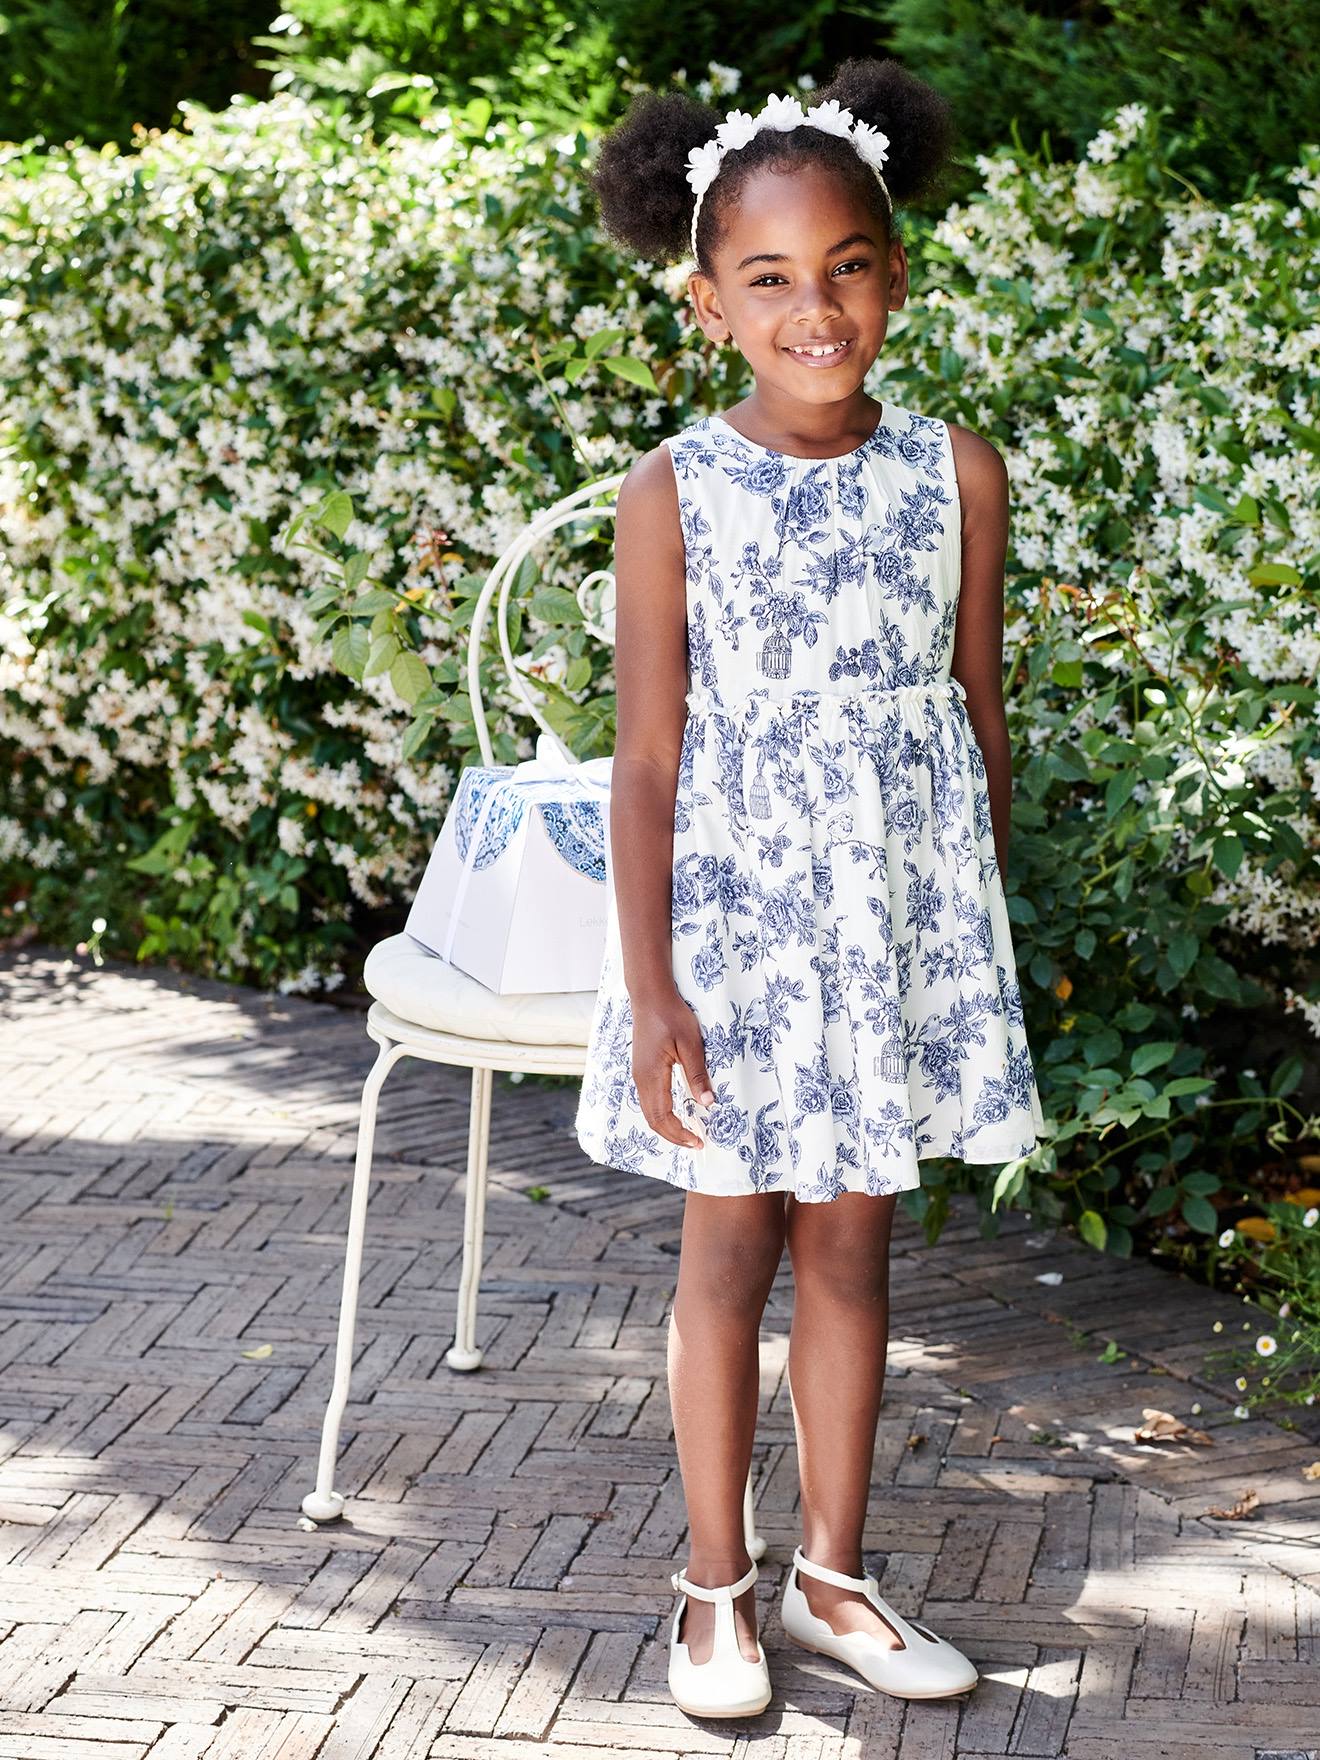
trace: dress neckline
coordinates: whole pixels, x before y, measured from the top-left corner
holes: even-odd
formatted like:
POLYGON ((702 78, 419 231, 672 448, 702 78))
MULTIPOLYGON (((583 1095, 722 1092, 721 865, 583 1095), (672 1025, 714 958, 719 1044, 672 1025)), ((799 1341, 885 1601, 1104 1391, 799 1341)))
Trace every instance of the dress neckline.
POLYGON ((881 432, 888 424, 892 405, 885 401, 881 407, 881 412, 874 429, 858 446, 840 454, 832 455, 798 455, 767 447, 752 440, 735 428, 722 415, 714 414, 707 419, 718 424, 742 443, 761 453, 788 461, 805 463, 838 462, 858 457, 871 447, 881 432))

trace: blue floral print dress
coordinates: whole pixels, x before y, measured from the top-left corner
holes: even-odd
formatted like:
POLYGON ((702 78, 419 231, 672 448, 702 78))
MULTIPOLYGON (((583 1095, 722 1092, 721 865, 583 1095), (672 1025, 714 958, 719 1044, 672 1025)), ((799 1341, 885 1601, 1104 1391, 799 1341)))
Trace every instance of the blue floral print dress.
POLYGON ((961 577, 961 515, 948 425, 887 403, 871 436, 853 452, 822 460, 781 453, 749 441, 718 415, 701 418, 667 440, 676 476, 686 559, 688 691, 674 814, 672 894, 673 979, 699 1019, 715 1101, 703 1115, 675 1066, 674 1108, 703 1146, 676 1146, 646 1124, 631 1073, 631 1019, 611 877, 604 959, 575 1124, 579 1143, 595 1161, 706 1194, 790 1193, 801 1202, 829 1201, 849 1191, 881 1195, 919 1186, 919 1160, 938 1156, 994 1165, 1030 1152, 1043 1126, 993 837, 984 760, 950 667, 961 577))

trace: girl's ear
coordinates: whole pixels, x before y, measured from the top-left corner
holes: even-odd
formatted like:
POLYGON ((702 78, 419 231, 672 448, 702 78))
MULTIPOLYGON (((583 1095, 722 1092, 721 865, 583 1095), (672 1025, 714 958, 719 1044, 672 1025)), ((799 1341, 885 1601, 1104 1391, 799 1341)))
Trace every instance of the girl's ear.
POLYGON ((909 289, 909 268, 905 248, 901 240, 896 240, 891 247, 890 258, 890 274, 889 307, 891 311, 899 310, 905 305, 909 289))
POLYGON ((703 272, 696 270, 690 274, 688 281, 688 291, 698 324, 707 339, 717 344, 727 343, 731 338, 730 328, 721 311, 717 293, 713 283, 703 272))

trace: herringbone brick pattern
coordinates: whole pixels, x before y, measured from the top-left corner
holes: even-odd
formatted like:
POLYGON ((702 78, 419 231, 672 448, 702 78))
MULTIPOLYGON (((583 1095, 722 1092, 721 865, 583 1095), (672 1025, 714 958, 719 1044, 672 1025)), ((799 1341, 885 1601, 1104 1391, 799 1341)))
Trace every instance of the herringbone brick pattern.
POLYGON ((357 1013, 113 967, 98 972, 32 949, 0 961, 5 1013, 0 1043, 0 1760, 390 1760, 732 1754, 736 1760, 940 1760, 1005 1754, 1089 1760, 1247 1760, 1320 1748, 1320 1499, 1300 1471, 1320 1446, 1265 1422, 1232 1420, 1233 1393, 1203 1371, 1214 1316, 1240 1327, 1241 1307, 1141 1264, 1123 1265, 1015 1222, 991 1245, 961 1216, 933 1251, 901 1223, 893 1279, 894 1344, 875 1462, 867 1561, 898 1608, 934 1623, 978 1661, 983 1683, 963 1704, 902 1706, 782 1638, 775 1595, 800 1529, 785 1346, 792 1294, 786 1266, 766 1314, 755 1480, 763 1535, 762 1626, 777 1691, 770 1711, 742 1726, 692 1722, 673 1707, 664 1688, 670 1572, 684 1556, 685 1520, 665 1393, 665 1335, 683 1198, 664 1186, 586 1164, 571 1134, 571 1088, 498 1082, 478 1374, 447 1369, 461 1242, 467 1090, 463 1073, 408 1063, 385 1086, 362 1296, 359 1351, 338 1484, 350 1496, 348 1520, 316 1531, 300 1523, 329 1377, 358 1090, 373 1053, 357 1013), (1143 1405, 1187 1415, 1198 1399, 1214 1447, 1135 1445, 1143 1405), (1262 1503, 1248 1522, 1207 1517, 1251 1486, 1262 1503), (1127 1354, 1097 1361, 1109 1337, 1127 1354))

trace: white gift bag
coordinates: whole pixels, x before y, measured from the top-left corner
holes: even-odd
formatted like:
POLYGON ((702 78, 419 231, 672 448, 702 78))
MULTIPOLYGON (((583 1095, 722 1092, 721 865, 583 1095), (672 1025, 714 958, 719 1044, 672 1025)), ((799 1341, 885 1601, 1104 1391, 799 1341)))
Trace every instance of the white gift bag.
POLYGON ((535 759, 513 766, 465 768, 405 925, 408 935, 494 991, 502 994, 596 990, 603 960, 609 873, 609 798, 611 757, 570 765, 542 734, 535 759))

